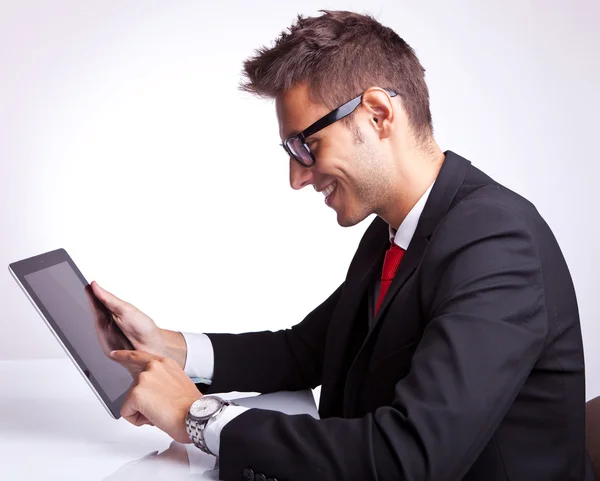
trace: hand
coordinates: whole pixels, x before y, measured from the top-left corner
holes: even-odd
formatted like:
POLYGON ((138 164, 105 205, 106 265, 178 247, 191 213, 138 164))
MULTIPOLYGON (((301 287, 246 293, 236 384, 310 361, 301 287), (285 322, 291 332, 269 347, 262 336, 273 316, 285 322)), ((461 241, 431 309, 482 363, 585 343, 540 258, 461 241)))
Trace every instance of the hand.
POLYGON ((94 280, 91 284, 91 289, 97 298, 109 311, 115 323, 131 343, 135 349, 143 351, 159 356, 172 358, 184 369, 187 353, 187 348, 182 333, 160 329, 152 319, 134 306, 122 300, 99 286, 94 280))
POLYGON ((111 358, 121 363, 137 365, 141 371, 137 379, 137 383, 129 392, 121 409, 121 415, 128 421, 137 426, 148 424, 154 425, 169 435, 176 441, 183 443, 191 443, 187 433, 185 421, 189 409, 193 402, 202 397, 195 385, 178 364, 171 359, 136 350, 137 351, 115 351, 111 353, 111 358))
POLYGON ((109 357, 110 352, 114 350, 134 350, 133 346, 121 331, 113 320, 111 315, 100 301, 96 297, 93 293, 91 286, 86 286, 84 290, 94 319, 94 325, 100 345, 107 357, 109 357))
MULTIPOLYGON (((110 358, 110 352, 117 350, 134 350, 133 346, 114 322, 110 313, 106 308, 96 297, 93 293, 91 286, 86 286, 85 291, 93 316, 95 329, 99 344, 106 357, 110 358)), ((137 365, 122 363, 130 371, 135 381, 141 371, 137 365)))

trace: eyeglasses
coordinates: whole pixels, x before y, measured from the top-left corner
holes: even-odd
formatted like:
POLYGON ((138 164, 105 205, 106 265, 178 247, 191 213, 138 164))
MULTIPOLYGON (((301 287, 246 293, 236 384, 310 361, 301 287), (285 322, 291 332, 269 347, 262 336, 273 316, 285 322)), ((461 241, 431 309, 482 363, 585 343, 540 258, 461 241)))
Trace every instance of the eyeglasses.
MULTIPOLYGON (((351 100, 327 114, 312 124, 302 132, 292 135, 285 139, 281 145, 289 155, 305 167, 310 167, 315 164, 316 160, 307 143, 306 138, 349 115, 361 104, 363 94, 351 100)), ((391 97, 395 97, 398 93, 384 89, 391 97)))

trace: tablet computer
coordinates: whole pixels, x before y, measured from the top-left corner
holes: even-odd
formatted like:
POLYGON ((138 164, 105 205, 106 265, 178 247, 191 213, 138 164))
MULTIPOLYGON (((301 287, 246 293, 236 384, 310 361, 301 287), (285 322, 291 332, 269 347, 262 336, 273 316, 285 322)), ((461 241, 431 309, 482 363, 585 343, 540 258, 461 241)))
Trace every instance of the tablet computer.
POLYGON ((133 382, 133 377, 127 369, 109 357, 109 351, 119 349, 133 349, 132 345, 119 328, 106 308, 95 296, 90 286, 65 249, 59 249, 9 264, 9 270, 67 354, 111 416, 117 420, 120 416, 120 410, 127 393, 133 382))

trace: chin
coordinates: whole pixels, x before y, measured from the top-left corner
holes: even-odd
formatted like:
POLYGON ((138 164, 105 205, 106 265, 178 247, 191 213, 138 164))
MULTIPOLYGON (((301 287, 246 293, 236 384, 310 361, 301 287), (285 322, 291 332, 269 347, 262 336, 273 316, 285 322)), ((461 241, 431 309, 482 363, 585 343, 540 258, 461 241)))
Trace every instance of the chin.
POLYGON ((350 213, 346 214, 346 213, 337 212, 337 220, 338 224, 342 227, 351 227, 358 224, 364 220, 368 215, 364 215, 357 213, 350 213))
POLYGON ((357 224, 356 222, 351 222, 344 218, 340 218, 338 215, 338 224, 342 227, 351 227, 357 224))

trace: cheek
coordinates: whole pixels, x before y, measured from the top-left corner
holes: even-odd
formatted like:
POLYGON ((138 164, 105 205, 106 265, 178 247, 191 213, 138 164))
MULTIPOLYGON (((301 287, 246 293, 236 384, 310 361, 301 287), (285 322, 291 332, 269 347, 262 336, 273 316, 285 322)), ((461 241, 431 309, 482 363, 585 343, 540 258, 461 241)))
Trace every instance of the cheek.
POLYGON ((347 146, 344 146, 343 143, 334 142, 327 139, 324 139, 319 142, 313 152, 320 167, 325 173, 332 174, 344 168, 348 163, 347 146))

